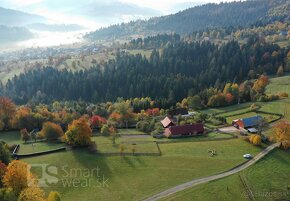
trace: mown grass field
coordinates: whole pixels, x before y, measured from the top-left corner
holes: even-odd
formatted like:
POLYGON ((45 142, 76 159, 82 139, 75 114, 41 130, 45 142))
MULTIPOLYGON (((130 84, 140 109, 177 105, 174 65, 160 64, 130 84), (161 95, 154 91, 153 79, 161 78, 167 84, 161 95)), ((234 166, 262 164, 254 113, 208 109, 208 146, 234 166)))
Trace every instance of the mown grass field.
POLYGON ((147 134, 143 132, 136 129, 118 129, 118 134, 122 135, 125 134, 127 135, 132 134, 147 134))
POLYGON ((279 116, 275 115, 265 114, 263 113, 249 112, 248 113, 242 114, 237 115, 228 117, 226 118, 228 123, 230 124, 234 120, 244 118, 252 117, 257 115, 261 116, 266 120, 264 121, 270 122, 276 119, 279 119, 279 116))
POLYGON ((173 201, 190 201, 194 200, 199 201, 224 200, 233 200, 233 198, 237 201, 244 201, 249 200, 248 195, 248 191, 243 184, 240 177, 242 177, 252 192, 255 200, 262 201, 267 200, 290 200, 290 190, 287 190, 287 186, 290 185, 290 152, 275 150, 256 164, 238 174, 233 175, 225 178, 207 183, 182 191, 162 200, 173 201))
POLYGON ((38 152, 51 150, 59 148, 65 146, 65 144, 63 143, 55 143, 43 142, 39 142, 31 144, 25 143, 20 139, 20 133, 18 132, 1 132, 0 135, 0 141, 4 141, 11 145, 14 144, 19 144, 20 146, 18 153, 19 154, 23 154, 34 153, 38 152))
MULTIPOLYGON (((59 171, 57 175, 60 180, 57 184, 53 185, 48 188, 45 188, 46 192, 52 190, 56 190, 60 192, 62 196, 62 200, 67 201, 81 200, 85 197, 87 201, 104 200, 139 200, 161 191, 192 179, 215 174, 229 169, 246 160, 241 156, 245 153, 257 154, 261 149, 239 139, 225 141, 175 143, 167 144, 159 144, 163 155, 161 156, 120 156, 104 157, 97 155, 90 154, 85 150, 78 150, 25 159, 25 161, 31 164, 47 164, 57 167, 59 171), (86 170, 89 169, 99 168, 101 177, 108 179, 108 186, 104 187, 96 187, 98 184, 96 176, 77 175, 77 179, 84 181, 90 180, 90 185, 82 187, 78 185, 65 186, 63 182, 73 178, 66 178, 67 174, 61 169, 66 166, 70 169, 86 170), (208 149, 215 149, 218 154, 215 158, 208 155, 208 149)), ((37 174, 40 174, 39 170, 35 170, 37 174)))

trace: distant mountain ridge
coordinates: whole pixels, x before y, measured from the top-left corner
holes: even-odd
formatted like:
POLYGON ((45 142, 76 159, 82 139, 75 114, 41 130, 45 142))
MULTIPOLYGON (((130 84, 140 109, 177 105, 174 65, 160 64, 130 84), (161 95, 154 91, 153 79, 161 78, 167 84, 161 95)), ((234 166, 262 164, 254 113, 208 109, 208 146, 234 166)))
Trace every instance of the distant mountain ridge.
POLYGON ((289 17, 289 8, 290 0, 251 0, 241 2, 241 1, 226 3, 215 4, 211 3, 187 9, 178 13, 161 17, 152 18, 146 21, 142 20, 135 21, 125 24, 115 25, 105 28, 100 29, 87 35, 87 38, 94 40, 103 39, 108 39, 124 37, 128 37, 132 35, 153 35, 159 33, 170 33, 187 34, 209 28, 222 27, 246 27, 261 21, 269 21, 282 18, 289 17))
POLYGON ((20 11, 6 8, 0 7, 0 25, 11 26, 24 26, 28 24, 37 23, 44 23, 46 20, 47 19, 41 16, 20 11))
POLYGON ((33 23, 35 24, 30 24, 26 26, 30 29, 41 31, 58 32, 69 32, 82 30, 85 28, 81 26, 76 24, 67 24, 69 25, 63 24, 53 24, 37 23, 33 23))
POLYGON ((33 33, 28 30, 27 28, 23 27, 12 27, 1 25, 0 26, 0 44, 2 43, 6 44, 4 43, 16 42, 29 39, 34 37, 33 33))

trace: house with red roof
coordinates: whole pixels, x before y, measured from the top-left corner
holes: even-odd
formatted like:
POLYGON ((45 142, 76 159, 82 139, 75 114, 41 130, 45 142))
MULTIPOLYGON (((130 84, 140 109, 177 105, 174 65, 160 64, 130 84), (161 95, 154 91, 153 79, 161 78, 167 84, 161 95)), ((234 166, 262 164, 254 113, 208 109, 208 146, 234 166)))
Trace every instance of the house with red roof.
POLYGON ((166 128, 163 135, 168 138, 174 137, 191 136, 201 135, 204 134, 204 130, 205 131, 203 123, 198 123, 194 124, 182 125, 175 126, 171 126, 166 128))

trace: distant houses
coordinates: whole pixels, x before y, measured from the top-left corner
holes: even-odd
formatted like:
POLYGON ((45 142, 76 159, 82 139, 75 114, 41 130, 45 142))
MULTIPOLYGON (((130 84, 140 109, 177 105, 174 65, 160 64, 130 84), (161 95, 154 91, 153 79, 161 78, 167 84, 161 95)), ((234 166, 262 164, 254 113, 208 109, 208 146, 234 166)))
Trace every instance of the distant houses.
POLYGON ((189 136, 193 136, 200 135, 204 134, 204 127, 203 123, 190 124, 184 125, 175 125, 175 124, 169 117, 165 117, 161 122, 163 126, 165 129, 163 135, 168 138, 180 137, 189 136))
POLYGON ((246 118, 239 119, 233 120, 232 125, 236 127, 237 128, 241 128, 246 129, 251 133, 256 133, 257 131, 258 130, 254 127, 258 126, 259 122, 263 120, 263 117, 262 117, 258 115, 257 115, 255 116, 254 116, 246 118))

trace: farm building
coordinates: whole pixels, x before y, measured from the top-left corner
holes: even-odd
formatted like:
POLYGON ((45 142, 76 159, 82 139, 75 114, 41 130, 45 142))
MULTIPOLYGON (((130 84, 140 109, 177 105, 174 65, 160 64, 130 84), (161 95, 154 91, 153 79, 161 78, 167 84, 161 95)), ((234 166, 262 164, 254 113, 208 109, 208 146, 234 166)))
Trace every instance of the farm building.
POLYGON ((257 126, 260 120, 261 121, 263 118, 261 116, 257 115, 258 116, 254 116, 246 118, 238 119, 233 121, 232 124, 234 126, 238 128, 245 128, 245 129, 257 126))
POLYGON ((196 124, 192 124, 176 126, 171 126, 165 129, 164 133, 164 137, 165 136, 169 138, 170 137, 175 137, 188 136, 192 136, 205 133, 204 132, 204 125, 202 123, 198 123, 196 124))
POLYGON ((161 122, 164 128, 167 128, 171 126, 175 126, 174 122, 168 117, 165 117, 161 122))

